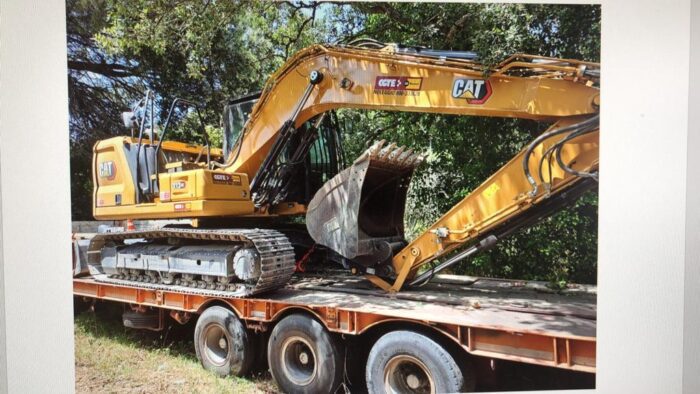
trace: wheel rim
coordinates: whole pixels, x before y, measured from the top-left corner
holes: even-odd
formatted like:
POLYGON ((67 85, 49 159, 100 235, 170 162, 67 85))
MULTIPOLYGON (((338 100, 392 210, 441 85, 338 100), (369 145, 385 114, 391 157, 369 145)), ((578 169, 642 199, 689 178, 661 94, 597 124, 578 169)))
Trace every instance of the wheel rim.
POLYGON ((410 393, 431 394, 435 394, 435 385, 432 377, 424 363, 414 357, 407 355, 399 355, 392 358, 388 361, 384 370, 384 380, 385 392, 390 393, 410 393))
POLYGON ((216 324, 212 324, 205 328, 204 337, 204 350, 203 354, 209 362, 217 366, 221 366, 225 364, 228 357, 229 349, 229 344, 230 342, 225 330, 221 325, 216 324))
POLYGON ((317 359, 313 348, 309 342, 304 338, 298 336, 294 336, 286 339, 282 344, 280 355, 280 359, 283 371, 289 380, 298 386, 305 386, 312 382, 316 376, 317 372, 317 359))

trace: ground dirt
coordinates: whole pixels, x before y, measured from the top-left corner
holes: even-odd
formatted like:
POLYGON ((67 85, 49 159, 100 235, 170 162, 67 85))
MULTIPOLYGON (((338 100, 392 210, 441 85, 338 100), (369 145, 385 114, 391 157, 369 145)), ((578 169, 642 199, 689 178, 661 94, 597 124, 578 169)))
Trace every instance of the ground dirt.
POLYGON ((181 328, 175 327, 163 333, 155 333, 133 330, 123 327, 120 321, 97 319, 94 313, 88 311, 75 318, 75 341, 76 393, 274 393, 279 392, 268 373, 261 373, 248 379, 236 378, 221 378, 203 369, 196 358, 191 337, 192 329, 187 326, 181 328))

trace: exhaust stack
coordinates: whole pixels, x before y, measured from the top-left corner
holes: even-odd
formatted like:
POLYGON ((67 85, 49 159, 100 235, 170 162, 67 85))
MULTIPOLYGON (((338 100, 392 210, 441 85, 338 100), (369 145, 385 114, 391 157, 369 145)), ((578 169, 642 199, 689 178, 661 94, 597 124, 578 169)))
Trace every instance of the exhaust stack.
POLYGON ((326 246, 346 258, 367 266, 385 261, 392 256, 395 250, 405 245, 403 219, 407 192, 414 170, 424 159, 423 155, 414 153, 393 143, 385 146, 385 141, 379 141, 368 149, 350 166, 325 183, 317 192, 309 204, 306 216, 306 223, 309 233, 316 243, 326 246))

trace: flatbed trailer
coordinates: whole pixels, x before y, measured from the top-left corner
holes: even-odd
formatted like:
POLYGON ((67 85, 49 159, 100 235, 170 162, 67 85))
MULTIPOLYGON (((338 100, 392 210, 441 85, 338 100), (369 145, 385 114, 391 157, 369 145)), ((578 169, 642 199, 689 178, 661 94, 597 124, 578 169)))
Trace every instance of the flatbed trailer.
MULTIPOLYGON (((133 312, 158 311, 159 321, 150 329, 162 329, 170 318, 183 324, 213 307, 222 307, 232 312, 243 324, 250 338, 260 336, 263 350, 274 334, 273 330, 282 320, 291 316, 303 316, 343 343, 359 338, 373 338, 366 343, 370 348, 377 339, 393 332, 414 332, 429 338, 452 355, 462 370, 465 389, 473 389, 475 379, 480 379, 468 359, 502 360, 594 374, 596 370, 596 290, 594 286, 573 285, 563 291, 553 292, 542 282, 465 277, 441 276, 422 288, 391 294, 376 289, 361 277, 344 274, 320 277, 307 273, 296 277, 286 288, 251 298, 230 297, 205 290, 144 285, 139 286, 101 282, 90 275, 73 279, 74 295, 82 298, 123 303, 125 309, 133 312)), ((271 361, 270 367, 274 377, 280 385, 280 375, 271 361)), ((295 386, 287 382, 280 386, 291 392, 295 386)), ((364 366, 368 361, 365 353, 359 363, 364 366)), ((384 381, 388 382, 388 372, 384 371, 384 381)), ((305 365, 298 365, 303 376, 305 365)), ((269 348, 268 358, 275 353, 269 348)), ((373 379, 367 371, 366 380, 373 379)), ((310 391, 302 385, 300 391, 310 391)), ((198 333, 195 329, 195 347, 198 333)))

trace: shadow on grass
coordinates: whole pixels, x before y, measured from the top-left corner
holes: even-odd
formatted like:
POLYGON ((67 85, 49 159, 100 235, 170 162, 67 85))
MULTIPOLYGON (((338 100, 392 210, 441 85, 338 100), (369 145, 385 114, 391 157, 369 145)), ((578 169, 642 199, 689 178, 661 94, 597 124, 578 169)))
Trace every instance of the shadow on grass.
MULTIPOLYGON (((166 321, 166 328, 159 332, 126 328, 121 321, 121 310, 112 309, 106 311, 102 309, 96 313, 92 310, 86 311, 74 317, 75 332, 85 336, 100 339, 106 339, 126 347, 142 349, 150 352, 161 353, 171 357, 183 359, 198 364, 193 340, 196 317, 191 319, 187 324, 182 325, 169 318, 166 321)), ((267 364, 258 362, 253 369, 244 379, 256 384, 261 384, 262 392, 275 392, 270 372, 267 368, 267 364)), ((119 305, 105 303, 101 307, 115 308, 119 305)), ((232 376, 225 379, 240 379, 232 376)))
MULTIPOLYGON (((81 366, 98 369, 81 373, 87 380, 103 379, 104 388, 110 392, 118 392, 123 389, 121 379, 129 379, 134 370, 148 369, 135 378, 135 385, 149 392, 167 391, 196 392, 246 392, 274 393, 278 391, 267 369, 256 370, 244 377, 218 377, 213 373, 205 371, 201 366, 195 354, 193 336, 196 317, 183 326, 169 319, 164 330, 160 332, 132 329, 124 327, 121 320, 121 305, 104 303, 97 308, 86 311, 74 317, 74 327, 76 338, 76 346, 86 346, 82 349, 83 359, 81 366), (98 359, 111 359, 107 364, 96 362, 96 355, 98 359), (189 380, 199 382, 197 386, 187 386, 189 380)), ((95 391, 94 383, 83 387, 84 392, 95 391)))
MULTIPOLYGON (((75 327, 75 332, 91 338, 107 339, 123 346, 142 349, 151 352, 163 353, 169 356, 179 358, 199 364, 195 351, 194 340, 194 331, 197 319, 195 315, 186 325, 181 325, 166 315, 166 328, 159 332, 135 329, 124 327, 121 317, 122 311, 122 306, 116 303, 108 302, 96 303, 91 309, 74 317, 75 327)), ((251 372, 244 378, 260 383, 271 384, 271 375, 267 368, 266 360, 259 360, 251 372)))
POLYGON ((154 351, 164 351, 171 355, 197 361, 193 341, 194 319, 185 325, 171 324, 164 330, 159 332, 132 329, 124 327, 120 319, 99 317, 91 311, 87 311, 75 317, 75 329, 86 335, 96 338, 107 338, 122 345, 154 351))

